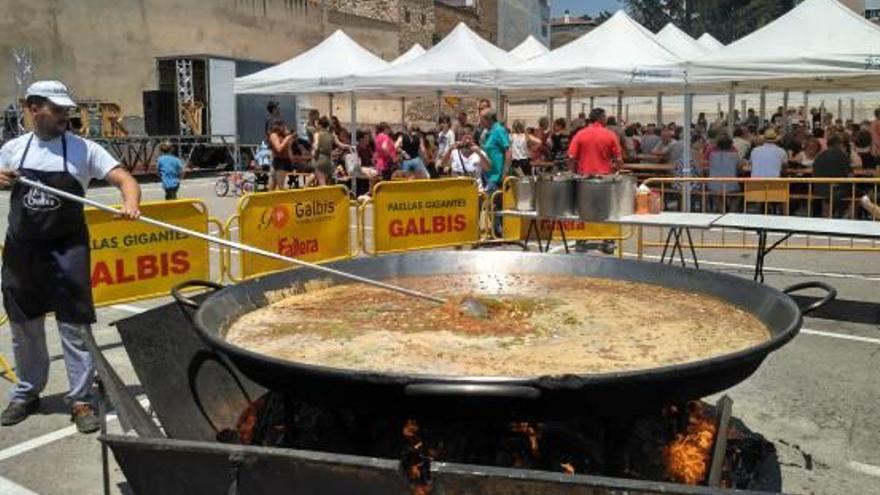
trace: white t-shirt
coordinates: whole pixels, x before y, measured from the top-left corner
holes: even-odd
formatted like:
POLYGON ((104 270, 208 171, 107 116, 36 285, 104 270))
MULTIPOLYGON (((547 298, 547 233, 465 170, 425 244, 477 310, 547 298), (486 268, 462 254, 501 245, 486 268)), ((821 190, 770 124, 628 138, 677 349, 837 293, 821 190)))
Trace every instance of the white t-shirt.
MULTIPOLYGON (((75 176, 86 190, 91 179, 103 179, 108 172, 119 165, 119 161, 97 143, 87 140, 68 132, 65 136, 67 148, 67 160, 68 172, 75 176)), ((29 169, 41 171, 54 172, 64 170, 61 136, 48 141, 43 141, 34 136, 26 156, 24 165, 29 169)), ((22 157, 32 133, 28 133, 6 142, 0 150, 0 170, 18 170, 22 157)))
POLYGON ((522 160, 529 159, 528 139, 526 134, 511 134, 511 156, 512 160, 522 160))
POLYGON ((449 149, 456 141, 455 134, 451 129, 444 132, 439 132, 437 140, 437 160, 438 164, 449 149))
POLYGON ((452 171, 454 175, 461 176, 463 175, 470 176, 476 179, 478 188, 482 191, 484 188, 482 178, 482 161, 479 153, 475 152, 471 153, 470 156, 465 157, 460 150, 453 150, 450 157, 452 171))
POLYGON ((781 177, 782 166, 787 162, 788 158, 786 152, 780 147, 772 143, 766 143, 752 150, 751 155, 751 167, 752 165, 751 177, 781 177))

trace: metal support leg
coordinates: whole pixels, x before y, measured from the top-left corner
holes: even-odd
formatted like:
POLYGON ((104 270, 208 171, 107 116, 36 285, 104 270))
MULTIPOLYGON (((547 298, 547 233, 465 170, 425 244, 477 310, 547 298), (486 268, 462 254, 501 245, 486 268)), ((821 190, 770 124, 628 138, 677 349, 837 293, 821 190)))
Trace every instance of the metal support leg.
POLYGON ((700 270, 699 265, 692 238, 691 232, 689 228, 685 228, 686 236, 687 234, 689 248, 691 253, 694 265, 697 270, 700 270))
POLYGON ((677 249, 679 256, 682 267, 684 268, 686 267, 681 240, 682 230, 681 228, 674 228, 673 230, 675 234, 675 243, 673 247, 673 251, 670 260, 670 265, 677 249))
POLYGON ((564 225, 560 220, 559 222, 559 228, 561 235, 564 247, 566 254, 570 254, 570 251, 565 232, 564 225))
MULTIPOLYGON (((107 434, 107 400, 103 383, 100 377, 96 377, 95 381, 98 393, 98 409, 100 424, 100 431, 102 436, 107 434)), ((102 480, 103 484, 104 495, 110 495, 109 454, 107 444, 101 441, 102 480)))
POLYGON ((780 245, 788 240, 794 233, 788 233, 774 243, 768 248, 767 245, 768 232, 761 230, 763 231, 758 231, 758 250, 754 280, 760 283, 764 284, 764 263, 767 255, 780 245))
POLYGON ((540 231, 538 227, 538 220, 533 218, 529 220, 529 224, 526 236, 523 242, 524 251, 528 251, 528 244, 531 237, 533 230, 537 240, 539 248, 539 253, 541 250, 541 246, 540 231))
MULTIPOLYGON (((672 241, 673 235, 673 230, 674 229, 670 228, 664 245, 664 249, 661 256, 660 261, 661 264, 665 262, 666 254, 670 246, 670 242, 672 241)), ((673 253, 670 257, 674 257, 673 253)))
POLYGON ((546 248, 541 245, 540 236, 539 241, 540 252, 544 253, 548 252, 552 243, 553 235, 555 231, 556 223, 558 223, 554 220, 555 221, 551 221, 551 225, 549 234, 547 239, 546 248))

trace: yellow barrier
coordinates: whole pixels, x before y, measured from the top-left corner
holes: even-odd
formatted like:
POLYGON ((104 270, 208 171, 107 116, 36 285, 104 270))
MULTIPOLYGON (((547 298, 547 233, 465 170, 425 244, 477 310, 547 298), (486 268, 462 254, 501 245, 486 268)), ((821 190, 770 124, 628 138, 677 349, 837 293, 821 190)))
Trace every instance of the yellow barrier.
MULTIPOLYGON (((769 215, 775 212, 784 216, 790 215, 857 218, 863 214, 858 199, 867 194, 875 203, 880 195, 880 178, 705 178, 662 177, 647 179, 644 184, 660 192, 664 206, 674 205, 678 211, 683 205, 681 190, 684 184, 691 184, 691 211, 702 213, 748 213, 769 215), (713 191, 710 184, 717 184, 713 191)), ((880 252, 880 244, 876 241, 848 239, 842 243, 833 236, 805 235, 802 242, 787 240, 775 249, 829 251, 880 252)), ((754 234, 736 230, 732 233, 726 229, 713 229, 713 232, 702 231, 695 237, 694 248, 755 249, 757 245, 754 234)), ((657 241, 643 241, 644 247, 665 247, 665 229, 658 229, 657 241)), ((864 215, 864 221, 872 221, 867 211, 864 215)))
POLYGON ((373 207, 374 253, 386 253, 457 246, 479 242, 479 193, 474 180, 465 178, 433 180, 388 182, 379 183, 375 188, 372 203, 373 207))
MULTIPOLYGON (((167 295, 173 286, 191 279, 206 279, 210 278, 209 246, 205 241, 155 227, 146 223, 121 221, 109 213, 87 207, 85 214, 91 237, 91 279, 95 306, 101 306, 167 295)), ((203 202, 196 200, 179 200, 179 201, 143 203, 140 208, 144 215, 200 232, 208 232, 208 214, 203 202)))
MULTIPOLYGON (((594 241, 607 240, 624 241, 632 236, 632 229, 625 229, 620 225, 596 223, 590 223, 574 220, 567 220, 562 222, 566 240, 594 241)), ((503 239, 507 241, 519 241, 524 240, 528 234, 528 222, 518 217, 505 216, 503 220, 503 239)), ((518 179, 514 177, 508 177, 504 182, 502 189, 502 204, 504 210, 512 210, 516 207, 515 186, 518 179)), ((542 237, 551 231, 552 220, 540 219, 537 224, 542 237)), ((562 240, 562 232, 554 228, 553 240, 562 240)))
MULTIPOLYGON (((240 199, 238 206, 239 239, 242 243, 310 262, 324 262, 351 257, 350 206, 347 188, 340 186, 330 186, 247 195, 240 199)), ((248 278, 269 272, 290 268, 290 264, 247 253, 241 253, 241 278, 248 278)))
MULTIPOLYGON (((0 354, 0 377, 2 377, 14 384, 18 384, 18 378, 14 371, 14 369, 2 354, 0 354)), ((0 319, 0 326, 8 322, 8 318, 4 313, 0 319)))

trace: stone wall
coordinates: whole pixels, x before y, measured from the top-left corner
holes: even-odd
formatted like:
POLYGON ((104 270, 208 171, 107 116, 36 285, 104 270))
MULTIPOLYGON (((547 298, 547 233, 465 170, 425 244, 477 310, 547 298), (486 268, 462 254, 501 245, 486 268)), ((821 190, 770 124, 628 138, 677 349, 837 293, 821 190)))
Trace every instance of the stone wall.
POLYGON ((435 31, 435 41, 438 41, 450 33, 459 23, 463 22, 480 35, 486 38, 486 33, 482 32, 482 28, 479 17, 475 9, 469 8, 453 7, 437 1, 435 4, 436 20, 435 31))
POLYGON ((66 81, 79 99, 91 99, 120 102, 126 115, 142 115, 142 92, 157 87, 155 56, 165 55, 206 54, 279 63, 312 47, 337 28, 343 28, 365 47, 390 58, 397 55, 392 47, 399 46, 399 32, 392 23, 366 23, 351 16, 324 16, 322 10, 312 0, 214 0, 209 2, 192 0, 3 0, 3 12, 0 21, 0 106, 15 101, 13 48, 27 48, 32 51, 36 79, 54 78, 66 81))
POLYGON ((399 30, 398 54, 405 52, 415 43, 419 43, 428 49, 432 44, 432 36, 435 25, 435 16, 432 0, 325 0, 325 5, 330 9, 391 23, 397 26, 399 30))

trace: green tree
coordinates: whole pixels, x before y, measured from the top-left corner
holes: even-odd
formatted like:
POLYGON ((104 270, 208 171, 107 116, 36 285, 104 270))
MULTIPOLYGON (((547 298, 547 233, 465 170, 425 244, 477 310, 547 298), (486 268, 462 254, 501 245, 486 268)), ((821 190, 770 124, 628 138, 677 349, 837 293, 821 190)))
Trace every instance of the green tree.
POLYGON ((655 32, 671 21, 695 38, 707 31, 724 43, 729 43, 762 27, 794 7, 797 0, 622 0, 631 17, 655 32))

